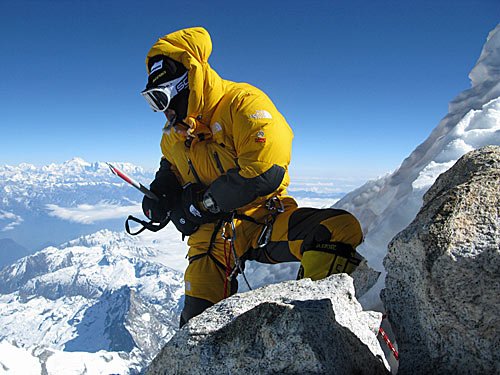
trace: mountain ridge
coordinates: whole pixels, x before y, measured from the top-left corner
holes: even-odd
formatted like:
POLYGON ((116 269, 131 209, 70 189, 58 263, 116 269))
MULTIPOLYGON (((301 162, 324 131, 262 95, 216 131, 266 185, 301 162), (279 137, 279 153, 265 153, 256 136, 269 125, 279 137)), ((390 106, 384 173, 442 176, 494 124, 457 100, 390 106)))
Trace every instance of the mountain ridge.
POLYGON ((130 355, 132 365, 142 367, 176 331, 183 299, 182 273, 154 261, 163 244, 146 248, 135 238, 128 237, 124 234, 103 230, 92 235, 85 236, 57 247, 50 247, 20 260, 0 271, 0 341, 14 338, 19 346, 30 347, 43 345, 51 349, 78 352, 122 351, 130 355))

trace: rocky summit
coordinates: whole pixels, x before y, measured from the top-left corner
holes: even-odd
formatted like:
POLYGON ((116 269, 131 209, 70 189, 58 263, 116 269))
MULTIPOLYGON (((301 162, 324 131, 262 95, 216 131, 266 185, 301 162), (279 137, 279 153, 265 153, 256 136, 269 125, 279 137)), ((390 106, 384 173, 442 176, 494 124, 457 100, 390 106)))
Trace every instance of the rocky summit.
POLYGON ((432 373, 470 373, 487 374, 500 373, 500 352, 499 348, 500 326, 500 209, 500 147, 488 146, 465 155, 450 169, 439 177, 424 197, 424 204, 414 221, 393 239, 384 262, 387 270, 386 287, 382 294, 391 324, 396 334, 400 353, 399 374, 432 373))
POLYGON ((308 279, 271 285, 250 292, 239 294, 222 301, 193 319, 170 340, 148 368, 147 374, 228 374, 232 373, 251 374, 388 374, 382 351, 376 337, 382 317, 380 313, 363 310, 355 298, 353 280, 345 274, 339 274, 317 282, 308 279))

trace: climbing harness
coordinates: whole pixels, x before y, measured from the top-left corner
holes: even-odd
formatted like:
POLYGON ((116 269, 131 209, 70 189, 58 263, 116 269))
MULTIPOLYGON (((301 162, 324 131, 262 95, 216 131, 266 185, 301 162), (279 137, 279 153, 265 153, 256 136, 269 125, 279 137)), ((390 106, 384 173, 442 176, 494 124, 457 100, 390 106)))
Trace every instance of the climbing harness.
POLYGON ((225 299, 227 296, 227 286, 230 281, 236 276, 238 272, 241 274, 250 291, 252 289, 244 272, 244 262, 237 254, 235 249, 236 233, 236 229, 235 220, 236 214, 234 211, 230 219, 226 220, 222 228, 221 236, 224 241, 225 270, 224 297, 225 299), (231 254, 234 259, 234 266, 231 270, 231 254), (229 250, 226 248, 229 242, 229 250))
POLYGON ((279 213, 283 213, 285 211, 283 203, 276 195, 266 201, 265 207, 271 212, 266 218, 264 225, 263 223, 263 228, 258 238, 257 244, 259 248, 263 248, 269 243, 271 236, 273 227, 276 217, 279 213))
POLYGON ((238 273, 241 274, 249 290, 253 290, 244 272, 244 258, 238 256, 236 252, 236 225, 235 220, 241 220, 248 221, 263 227, 259 236, 257 244, 258 248, 263 248, 269 243, 274 223, 277 215, 285 211, 284 206, 280 199, 275 196, 267 200, 265 204, 266 209, 270 211, 264 223, 257 221, 253 217, 238 213, 234 210, 229 218, 219 220, 215 225, 209 244, 208 251, 188 258, 190 263, 196 260, 207 256, 223 271, 225 276, 223 298, 227 298, 229 294, 228 289, 229 284, 238 273), (212 253, 219 231, 224 243, 224 263, 218 260, 212 253), (235 266, 230 266, 233 259, 235 266))
POLYGON ((221 236, 224 241, 225 276, 224 293, 224 298, 227 298, 227 284, 240 272, 249 290, 253 290, 252 289, 244 272, 244 260, 238 256, 235 249, 236 231, 235 219, 246 220, 263 227, 257 241, 257 248, 263 248, 270 242, 273 226, 277 215, 285 211, 283 203, 276 195, 266 201, 265 206, 270 212, 266 218, 264 223, 259 222, 250 216, 239 214, 233 212, 230 219, 226 220, 222 228, 221 236), (234 260, 234 267, 231 268, 231 254, 234 260), (229 243, 229 249, 227 248, 229 243))

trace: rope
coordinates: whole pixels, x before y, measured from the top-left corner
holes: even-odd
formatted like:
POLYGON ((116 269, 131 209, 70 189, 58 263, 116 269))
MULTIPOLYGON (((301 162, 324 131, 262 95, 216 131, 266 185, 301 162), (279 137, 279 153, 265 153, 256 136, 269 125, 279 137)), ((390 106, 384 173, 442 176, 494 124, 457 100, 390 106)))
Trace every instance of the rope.
MULTIPOLYGON (((227 252, 227 242, 228 242, 225 238, 224 243, 224 248, 225 268, 225 273, 224 286, 223 299, 227 298, 228 296, 228 283, 230 278, 231 268, 230 259, 231 261, 231 251, 227 252)), ((230 246, 232 246, 232 242, 230 242, 230 246)))
MULTIPOLYGON (((396 360, 399 361, 399 354, 398 352, 390 340, 388 336, 381 326, 380 328, 379 326, 379 330, 378 332, 382 337, 384 341, 387 345, 391 351, 396 360)), ((383 314, 382 319, 383 321, 386 317, 386 315, 384 315, 383 314)))

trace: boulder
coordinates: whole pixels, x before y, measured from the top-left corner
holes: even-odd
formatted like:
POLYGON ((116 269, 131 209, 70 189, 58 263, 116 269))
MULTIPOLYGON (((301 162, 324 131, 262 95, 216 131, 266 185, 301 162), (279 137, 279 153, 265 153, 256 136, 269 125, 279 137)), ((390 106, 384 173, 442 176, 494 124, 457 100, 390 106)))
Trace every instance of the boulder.
MULTIPOLYGON (((375 285, 381 274, 381 273, 370 267, 364 257, 359 265, 351 275, 353 279, 355 290, 355 295, 358 300, 361 297, 366 293, 375 285)), ((362 256, 358 252, 357 256, 362 256)))
POLYGON ((233 373, 250 374, 387 374, 386 363, 376 337, 381 320, 381 313, 364 311, 354 296, 353 280, 347 274, 339 274, 317 282, 306 279, 265 286, 257 290, 235 295, 222 301, 194 318, 169 341, 148 368, 146 374, 229 374, 233 373))
POLYGON ((384 262, 387 271, 386 288, 382 292, 382 298, 397 339, 400 357, 399 374, 432 373, 500 373, 500 223, 499 219, 500 203, 500 147, 488 146, 465 155, 450 169, 439 177, 424 197, 423 206, 413 222, 393 239, 384 262))

